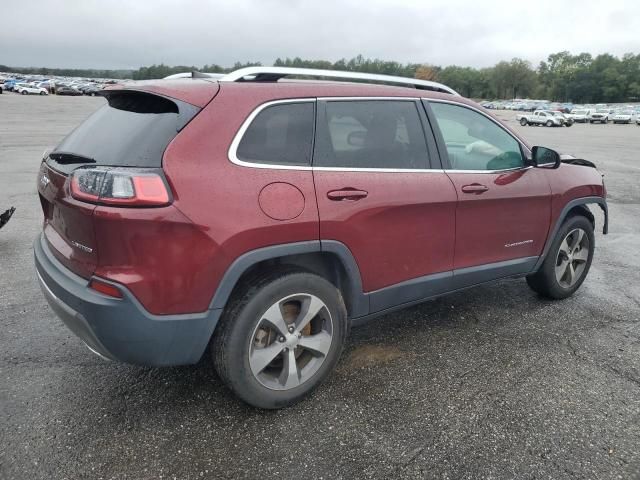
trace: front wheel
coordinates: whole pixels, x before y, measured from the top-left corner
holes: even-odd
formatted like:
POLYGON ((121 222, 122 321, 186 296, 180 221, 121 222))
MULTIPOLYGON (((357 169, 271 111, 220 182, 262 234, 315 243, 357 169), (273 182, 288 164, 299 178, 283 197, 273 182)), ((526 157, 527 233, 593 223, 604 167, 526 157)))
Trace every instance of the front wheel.
POLYGON ((546 123, 547 128, 548 127, 552 127, 554 125, 552 121, 550 120, 549 119, 546 123))
POLYGON ((24 90, 20 93, 23 95, 27 95, 29 93, 25 90, 24 90))
POLYGON ((553 299, 563 299, 572 295, 581 285, 586 277, 592 261, 595 245, 595 239, 592 222, 582 215, 568 217, 560 228, 552 244, 542 265, 538 271, 526 278, 528 285, 535 291, 545 297, 553 299))
POLYGON ((528 125, 528 122, 526 118, 521 118, 520 122, 521 126, 525 126, 528 125))
POLYGON ((39 95, 44 96, 42 95, 46 95, 46 93, 44 92, 39 92, 39 95))
POLYGON ((241 292, 236 294, 223 315, 212 342, 212 351, 215 367, 220 377, 235 394, 248 404, 261 408, 272 409, 285 407, 298 402, 313 391, 331 372, 337 364, 345 342, 348 328, 346 309, 339 289, 323 278, 304 271, 293 270, 274 273, 255 280, 241 292))

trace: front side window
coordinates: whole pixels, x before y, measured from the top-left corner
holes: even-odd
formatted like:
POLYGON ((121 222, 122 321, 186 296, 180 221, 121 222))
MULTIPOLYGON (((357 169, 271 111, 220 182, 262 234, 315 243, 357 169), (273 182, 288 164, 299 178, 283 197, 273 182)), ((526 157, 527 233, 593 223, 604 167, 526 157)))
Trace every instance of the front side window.
POLYGON ((503 129, 485 116, 466 107, 444 103, 431 102, 430 104, 445 143, 451 169, 458 170, 499 170, 523 167, 525 163, 518 141, 503 129))
POLYGON ((411 101, 364 100, 362 101, 330 101, 326 103, 326 114, 320 116, 316 138, 316 146, 314 156, 314 166, 325 167, 405 169, 426 169, 428 164, 428 157, 425 137, 415 102, 411 101))
POLYGON ((314 116, 314 105, 311 101, 304 103, 286 103, 271 105, 260 111, 249 126, 242 138, 236 151, 236 155, 239 160, 250 162, 277 165, 310 166, 313 134, 314 116))

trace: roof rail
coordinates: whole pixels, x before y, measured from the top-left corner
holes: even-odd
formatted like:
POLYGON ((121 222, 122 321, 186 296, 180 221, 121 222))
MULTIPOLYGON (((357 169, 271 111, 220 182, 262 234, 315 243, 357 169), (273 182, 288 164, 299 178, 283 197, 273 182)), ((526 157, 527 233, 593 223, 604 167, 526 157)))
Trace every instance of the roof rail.
POLYGON ((243 81, 266 82, 274 82, 280 79, 291 75, 313 77, 335 78, 353 80, 363 80, 371 82, 378 82, 402 85, 424 90, 428 90, 456 95, 459 95, 456 91, 445 85, 435 82, 411 78, 392 76, 388 75, 357 72, 329 70, 301 68, 279 67, 246 67, 232 72, 218 79, 222 82, 239 82, 243 81))
POLYGON ((208 78, 219 79, 225 76, 225 74, 219 73, 210 73, 195 71, 190 72, 183 72, 170 75, 162 78, 165 79, 170 79, 191 78, 208 78))

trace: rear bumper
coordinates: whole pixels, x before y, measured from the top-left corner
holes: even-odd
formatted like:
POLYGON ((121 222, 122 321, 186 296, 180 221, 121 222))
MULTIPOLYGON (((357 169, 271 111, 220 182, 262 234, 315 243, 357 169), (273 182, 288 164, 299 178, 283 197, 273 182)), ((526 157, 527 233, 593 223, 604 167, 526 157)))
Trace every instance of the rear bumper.
POLYGON ((159 366, 179 365, 196 363, 202 356, 219 318, 221 309, 190 315, 173 315, 161 316, 150 314, 123 285, 117 285, 123 293, 124 299, 115 299, 89 289, 87 280, 74 274, 53 257, 43 235, 39 235, 34 244, 36 270, 42 290, 50 306, 70 330, 82 340, 95 353, 105 358, 138 365, 159 366))

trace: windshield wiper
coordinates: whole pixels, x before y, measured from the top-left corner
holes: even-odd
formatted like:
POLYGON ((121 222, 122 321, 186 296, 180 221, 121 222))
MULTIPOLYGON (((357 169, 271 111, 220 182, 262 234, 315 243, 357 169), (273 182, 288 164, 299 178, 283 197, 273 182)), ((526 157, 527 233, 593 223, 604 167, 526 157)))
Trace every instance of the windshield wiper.
POLYGON ((77 164, 92 163, 96 163, 96 160, 91 158, 76 154, 68 152, 54 152, 49 154, 49 157, 55 161, 60 164, 77 164))

